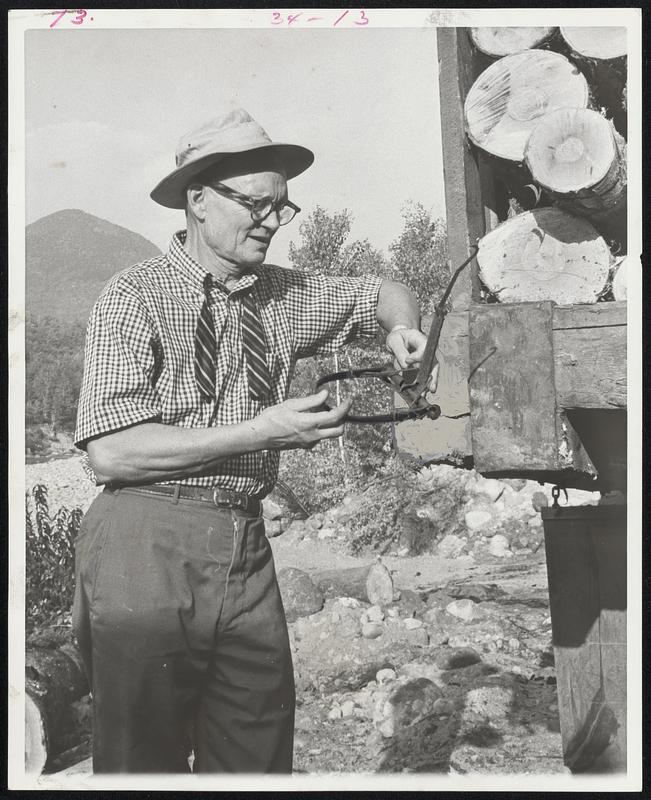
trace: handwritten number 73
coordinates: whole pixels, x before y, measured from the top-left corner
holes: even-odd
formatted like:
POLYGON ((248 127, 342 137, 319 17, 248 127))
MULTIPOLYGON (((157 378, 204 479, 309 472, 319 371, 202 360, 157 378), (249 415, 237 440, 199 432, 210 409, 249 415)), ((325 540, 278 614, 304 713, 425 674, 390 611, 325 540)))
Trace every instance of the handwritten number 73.
POLYGON ((76 13, 76 16, 70 20, 71 23, 77 25, 82 25, 87 14, 87 10, 83 9, 79 9, 70 11, 66 9, 59 11, 55 11, 56 17, 49 27, 53 29, 66 14, 72 14, 76 13))

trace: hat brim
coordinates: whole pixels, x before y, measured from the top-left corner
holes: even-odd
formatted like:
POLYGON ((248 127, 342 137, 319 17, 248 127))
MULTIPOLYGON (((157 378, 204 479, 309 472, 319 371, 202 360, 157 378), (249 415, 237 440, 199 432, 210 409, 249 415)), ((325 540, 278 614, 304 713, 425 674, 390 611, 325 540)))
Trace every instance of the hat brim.
POLYGON ((160 181, 150 194, 151 198, 162 206, 175 209, 184 209, 186 202, 186 188, 193 178, 214 164, 233 154, 269 150, 276 152, 283 162, 288 180, 297 176, 307 169, 314 161, 314 154, 310 150, 299 145, 276 143, 270 143, 256 147, 244 146, 240 149, 234 148, 226 152, 212 153, 176 169, 160 181))

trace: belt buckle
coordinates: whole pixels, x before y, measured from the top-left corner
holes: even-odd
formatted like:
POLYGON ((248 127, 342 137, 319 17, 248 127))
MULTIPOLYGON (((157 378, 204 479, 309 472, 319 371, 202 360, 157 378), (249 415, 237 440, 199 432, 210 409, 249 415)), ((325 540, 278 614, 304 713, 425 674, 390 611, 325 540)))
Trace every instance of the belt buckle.
POLYGON ((222 498, 221 500, 219 496, 221 491, 219 487, 214 487, 212 493, 213 497, 212 497, 214 505, 218 507, 225 508, 231 507, 231 502, 222 498))

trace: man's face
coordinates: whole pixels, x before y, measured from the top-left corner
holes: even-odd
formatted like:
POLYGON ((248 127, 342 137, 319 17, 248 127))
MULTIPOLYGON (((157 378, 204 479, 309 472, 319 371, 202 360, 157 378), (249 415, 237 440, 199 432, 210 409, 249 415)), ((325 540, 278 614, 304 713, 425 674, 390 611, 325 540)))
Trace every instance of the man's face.
MULTIPOLYGON (((206 194, 206 216, 204 224, 204 241, 220 258, 242 269, 257 266, 264 262, 269 244, 279 226, 277 213, 273 211, 266 219, 260 222, 253 222, 250 210, 230 199, 220 195, 208 186, 204 190, 206 194)), ((225 178, 220 183, 255 200, 267 199, 280 204, 287 199, 287 183, 283 173, 272 170, 225 178)))

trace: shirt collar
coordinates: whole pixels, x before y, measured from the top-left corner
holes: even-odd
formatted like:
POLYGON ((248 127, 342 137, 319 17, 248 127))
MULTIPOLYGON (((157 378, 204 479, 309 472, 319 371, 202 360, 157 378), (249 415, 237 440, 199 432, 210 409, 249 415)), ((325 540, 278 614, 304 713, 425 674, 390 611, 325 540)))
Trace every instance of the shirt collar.
MULTIPOLYGON (((192 258, 184 247, 187 235, 187 230, 180 230, 172 237, 167 254, 167 258, 170 263, 184 279, 191 283, 199 291, 203 291, 203 281, 208 271, 192 258)), ((230 292, 231 293, 243 290, 253 285, 258 278, 256 270, 252 269, 243 275, 230 292)), ((220 282, 214 280, 213 285, 225 288, 220 282)))

